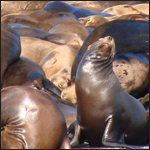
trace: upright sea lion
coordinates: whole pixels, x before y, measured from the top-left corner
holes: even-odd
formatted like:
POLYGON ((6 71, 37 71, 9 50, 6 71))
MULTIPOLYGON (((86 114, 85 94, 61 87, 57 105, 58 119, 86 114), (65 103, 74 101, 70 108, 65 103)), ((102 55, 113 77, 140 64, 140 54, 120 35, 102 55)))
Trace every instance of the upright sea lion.
POLYGON ((1 22, 1 84, 2 86, 3 78, 4 74, 7 68, 12 64, 18 60, 21 52, 21 49, 20 38, 17 32, 14 30, 9 26, 5 24, 2 24, 1 22))
POLYGON ((77 19, 81 17, 85 17, 93 15, 100 15, 104 17, 105 16, 112 16, 112 15, 105 13, 91 11, 86 9, 73 6, 61 1, 51 1, 47 3, 42 10, 50 11, 51 12, 68 12, 74 14, 77 18, 77 19))
POLYGON ((100 37, 111 36, 115 39, 116 47, 116 54, 124 52, 141 53, 145 53, 143 54, 149 53, 149 22, 130 20, 114 20, 116 21, 107 22, 99 26, 92 31, 85 40, 81 48, 76 56, 74 60, 72 69, 71 74, 71 82, 74 82, 75 80, 75 76, 77 67, 80 61, 88 46, 100 38, 100 37), (130 31, 132 31, 132 35, 131 33, 130 31))
POLYGON ((63 149, 67 149, 71 148, 69 142, 67 135, 67 131, 65 119, 61 111, 58 106, 50 96, 44 92, 36 90, 26 86, 11 86, 1 90, 1 148, 4 149, 57 149, 61 148, 63 149))
POLYGON ((105 145, 103 146, 116 147, 114 146, 120 147, 135 148, 140 147, 134 145, 140 145, 145 144, 148 139, 149 135, 149 121, 145 110, 141 103, 136 99, 124 91, 112 69, 112 61, 115 54, 115 46, 114 39, 109 36, 98 40, 90 45, 84 55, 78 67, 76 76, 75 85, 77 97, 77 105, 78 103, 77 112, 77 124, 75 130, 75 136, 71 143, 72 148, 78 144, 78 143, 82 142, 87 138, 90 145, 94 147, 105 145))

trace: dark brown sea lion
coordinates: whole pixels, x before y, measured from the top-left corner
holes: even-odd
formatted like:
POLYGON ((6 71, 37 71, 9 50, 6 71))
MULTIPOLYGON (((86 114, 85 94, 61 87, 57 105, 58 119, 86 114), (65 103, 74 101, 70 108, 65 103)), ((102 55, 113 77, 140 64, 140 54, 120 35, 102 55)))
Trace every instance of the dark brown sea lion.
POLYGON ((109 36, 98 40, 90 45, 84 55, 78 67, 76 76, 75 85, 77 97, 77 105, 78 103, 77 112, 77 123, 75 131, 75 136, 71 142, 71 146, 75 146, 79 143, 85 141, 83 140, 87 138, 90 145, 94 147, 99 146, 119 147, 136 148, 143 144, 147 142, 149 135, 149 123, 147 115, 145 110, 141 103, 136 99, 124 91, 112 69, 112 64, 113 58, 115 54, 115 46, 114 39, 109 36))
POLYGON ((44 92, 36 90, 26 86, 11 86, 1 90, 1 148, 4 149, 60 149, 58 148, 66 149, 70 148, 69 140, 67 136, 67 132, 65 119, 61 111, 58 106, 50 96, 44 92))
POLYGON ((52 12, 68 12, 74 14, 77 18, 77 19, 81 17, 85 17, 93 15, 109 16, 113 16, 112 15, 105 13, 91 11, 86 9, 73 6, 61 1, 51 1, 47 3, 42 10, 44 10, 52 12))
POLYGON ((9 66, 4 75, 2 86, 3 89, 5 87, 19 85, 32 87, 32 88, 45 91, 46 92, 52 96, 57 98, 61 96, 61 92, 52 82, 47 79, 46 80, 45 74, 42 68, 37 64, 26 58, 22 56, 20 56, 18 61, 13 64, 9 66))
POLYGON ((111 36, 115 39, 116 47, 116 54, 124 52, 141 53, 149 53, 149 23, 147 22, 131 20, 117 20, 115 21, 107 22, 101 25, 94 29, 92 33, 91 32, 85 40, 81 48, 76 56, 74 60, 71 75, 71 79, 73 83, 75 80, 75 76, 77 67, 80 61, 88 46, 100 38, 100 37, 111 36), (131 33, 130 31, 132 31, 132 35, 131 33))
POLYGON ((19 36, 17 32, 13 30, 10 26, 1 23, 1 86, 3 82, 3 77, 6 70, 9 66, 17 61, 20 55, 21 51, 20 37, 19 36))

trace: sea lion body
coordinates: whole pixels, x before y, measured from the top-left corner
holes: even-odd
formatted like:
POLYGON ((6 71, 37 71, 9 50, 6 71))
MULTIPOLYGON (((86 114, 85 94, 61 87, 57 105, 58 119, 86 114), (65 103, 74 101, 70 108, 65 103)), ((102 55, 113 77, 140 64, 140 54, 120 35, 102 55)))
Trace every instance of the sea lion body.
POLYGON ((76 126, 76 130, 75 137, 71 143, 71 146, 75 146, 78 139, 80 142, 83 137, 88 139, 90 146, 113 146, 133 148, 135 147, 130 145, 137 145, 144 144, 148 138, 149 134, 148 132, 149 126, 148 119, 144 107, 133 97, 124 91, 119 82, 112 69, 112 60, 115 54, 114 41, 109 35, 108 37, 102 38, 90 45, 84 55, 78 67, 76 76, 75 85, 77 97, 77 115, 78 125, 76 126))
POLYGON ((77 67, 80 61, 88 46, 100 38, 107 36, 112 36, 115 40, 116 50, 116 54, 118 54, 124 52, 140 53, 149 54, 149 24, 148 22, 131 20, 115 20, 117 21, 113 21, 107 22, 99 26, 92 31, 85 40, 81 48, 76 56, 74 60, 72 69, 71 74, 71 76, 72 84, 75 80, 75 76, 77 67), (132 31, 132 35, 131 33, 130 31, 132 31))
POLYGON ((50 81, 45 77, 45 74, 41 66, 22 56, 20 56, 18 61, 16 62, 10 66, 9 67, 5 73, 2 85, 2 88, 10 86, 14 86, 16 85, 32 87, 32 88, 44 91, 54 97, 52 98, 57 98, 61 96, 61 91, 50 81))
POLYGON ((7 24, 9 25, 16 31, 18 31, 16 32, 20 35, 18 36, 25 36, 39 38, 43 38, 41 37, 49 35, 47 32, 36 28, 30 27, 22 24, 14 23, 10 23, 12 24, 7 24))
POLYGON ((104 17, 107 16, 112 16, 112 15, 105 13, 98 12, 92 11, 86 9, 73 6, 61 1, 50 1, 52 2, 48 2, 44 7, 42 10, 44 10, 52 12, 68 12, 74 14, 77 18, 77 19, 81 17, 85 17, 93 15, 100 15, 104 17))
POLYGON ((63 115, 59 108, 52 98, 47 94, 43 92, 24 86, 12 86, 14 87, 9 87, 2 89, 1 94, 1 148, 4 149, 53 149, 66 148, 70 148, 69 141, 67 135, 66 123, 63 115))
POLYGON ((21 47, 20 38, 17 32, 15 31, 9 26, 5 24, 1 24, 1 85, 2 83, 4 74, 7 68, 12 64, 16 62, 19 58, 21 51, 21 47))

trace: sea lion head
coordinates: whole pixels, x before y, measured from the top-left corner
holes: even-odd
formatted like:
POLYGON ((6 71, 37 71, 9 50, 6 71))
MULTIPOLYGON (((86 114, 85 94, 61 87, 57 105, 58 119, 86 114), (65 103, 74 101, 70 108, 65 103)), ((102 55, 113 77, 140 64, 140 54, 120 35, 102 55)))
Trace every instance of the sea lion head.
POLYGON ((114 39, 110 36, 106 36, 108 37, 101 38, 99 39, 95 42, 88 46, 87 50, 88 56, 87 54, 86 58, 91 60, 91 59, 95 60, 99 59, 100 60, 113 59, 115 54, 115 44, 114 39))

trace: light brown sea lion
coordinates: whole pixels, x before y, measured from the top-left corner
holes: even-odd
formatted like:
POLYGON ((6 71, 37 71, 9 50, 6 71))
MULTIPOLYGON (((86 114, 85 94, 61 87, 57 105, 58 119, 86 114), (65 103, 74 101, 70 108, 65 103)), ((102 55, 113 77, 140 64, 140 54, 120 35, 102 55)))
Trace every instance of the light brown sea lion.
POLYGON ((20 55, 21 51, 20 37, 19 36, 17 32, 13 30, 10 26, 1 23, 1 86, 3 82, 3 77, 6 70, 9 66, 17 61, 20 55))
POLYGON ((70 83, 71 75, 71 71, 72 63, 78 51, 77 49, 71 46, 65 45, 63 45, 56 48, 44 57, 43 60, 41 60, 40 64, 42 67, 44 71, 47 78, 56 84, 61 90, 65 88, 70 83))
POLYGON ((121 53, 115 56, 113 62, 113 70, 119 81, 124 90, 131 95, 137 98, 143 97, 148 91, 149 85, 149 58, 143 54, 141 53, 134 54, 129 52, 130 53, 121 53))
POLYGON ((103 17, 99 15, 91 15, 93 16, 89 16, 84 18, 79 18, 78 21, 83 24, 84 24, 86 28, 89 27, 95 28, 102 24, 106 22, 108 22, 108 20, 103 17))
POLYGON ((78 22, 77 24, 77 22, 69 21, 63 21, 65 22, 61 22, 56 25, 49 30, 48 33, 70 33, 74 34, 80 38, 82 39, 80 40, 85 40, 85 39, 89 34, 88 30, 86 29, 84 25, 78 22))
POLYGON ((139 101, 139 103, 140 101, 145 108, 148 116, 149 118, 149 94, 148 92, 145 96, 138 99, 139 101))
POLYGON ((11 14, 13 15, 9 14, 11 15, 6 15, 2 18, 2 22, 7 24, 8 23, 16 23, 25 25, 39 29, 45 31, 49 31, 53 26, 49 23, 45 23, 39 22, 32 18, 26 15, 15 15, 11 14))
POLYGON ((103 9, 104 11, 104 9, 98 1, 62 1, 73 6, 82 8, 87 9, 91 11, 101 12, 103 9))
POLYGON ((114 39, 109 36, 101 38, 90 45, 84 55, 78 67, 76 76, 75 85, 77 97, 77 124, 75 130, 75 135, 71 143, 72 148, 82 141, 87 138, 90 146, 95 147, 105 145, 103 146, 116 147, 125 147, 134 149, 141 147, 137 145, 146 144, 149 136, 149 123, 147 115, 145 110, 141 103, 136 99, 124 91, 112 69, 112 64, 113 58, 115 54, 115 46, 114 39))
POLYGON ((78 22, 77 18, 72 14, 71 13, 63 12, 57 12, 59 13, 55 12, 57 13, 53 12, 49 12, 44 10, 40 10, 36 11, 29 15, 30 17, 38 21, 38 22, 49 23, 54 26, 55 25, 59 23, 59 22, 68 21, 78 22))
POLYGON ((15 13, 19 13, 18 9, 14 6, 13 5, 9 5, 11 4, 7 1, 1 1, 1 17, 6 16, 4 15, 15 13))
POLYGON ((10 23, 12 24, 7 24, 9 25, 16 31, 18 31, 16 32, 20 35, 18 36, 26 36, 30 37, 41 38, 47 35, 49 35, 47 32, 39 29, 28 26, 22 24, 14 23, 10 23))
POLYGON ((28 37, 22 36, 20 37, 21 41, 21 46, 22 50, 21 55, 28 58, 29 59, 38 64, 39 64, 42 59, 50 52, 55 48, 61 45, 51 42, 36 38, 32 37, 28 37))
POLYGON ((75 83, 72 84, 63 90, 62 90, 61 94, 61 98, 66 101, 70 101, 74 104, 77 104, 77 98, 75 90, 75 83))
POLYGON ((120 15, 135 14, 142 14, 149 15, 149 3, 144 3, 144 4, 128 5, 120 5, 114 6, 107 8, 104 10, 102 12, 111 14, 116 16, 120 15))
POLYGON ((29 11, 41 10, 45 5, 45 4, 49 2, 47 1, 9 1, 10 5, 11 5, 15 6, 18 10, 29 11))
POLYGON ((44 92, 36 90, 26 86, 11 86, 1 90, 1 148, 4 149, 59 149, 59 148, 63 149, 67 149, 71 148, 69 142, 69 140, 67 136, 67 132, 65 119, 61 111, 58 106, 50 96, 44 92))

